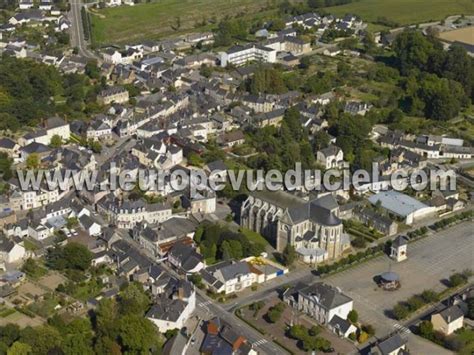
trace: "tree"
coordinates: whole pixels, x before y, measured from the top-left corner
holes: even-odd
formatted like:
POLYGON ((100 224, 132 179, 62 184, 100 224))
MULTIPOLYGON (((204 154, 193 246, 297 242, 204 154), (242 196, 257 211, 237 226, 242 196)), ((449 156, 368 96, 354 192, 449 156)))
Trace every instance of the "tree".
POLYGON ((40 159, 38 154, 36 153, 32 153, 28 155, 26 159, 26 164, 27 168, 31 170, 35 170, 39 168, 40 163, 40 159))
POLYGON ((44 325, 37 327, 33 328, 29 327, 25 328, 22 332, 19 341, 30 346, 32 350, 31 354, 37 355, 35 354, 41 355, 49 353, 50 350, 55 349, 60 347, 61 343, 61 337, 58 331, 54 328, 48 325, 44 325))
POLYGON ((347 318, 350 322, 354 324, 357 323, 358 319, 358 314, 356 310, 351 310, 348 314, 347 318))
POLYGON ((95 60, 91 60, 87 62, 85 68, 85 73, 89 78, 97 80, 100 79, 100 69, 98 68, 97 61, 95 60))
POLYGON ((421 294, 421 296, 426 303, 429 303, 437 301, 439 298, 438 294, 434 291, 430 290, 424 290, 421 294))
POLYGON ((200 70, 200 75, 201 75, 206 78, 210 78, 212 74, 212 67, 208 66, 204 64, 202 64, 200 70))
POLYGON ((63 250, 63 259, 66 260, 66 268, 73 269, 85 271, 89 268, 91 264, 92 256, 91 252, 87 248, 87 247, 78 243, 72 242, 66 245, 63 250))
POLYGON ((79 222, 78 221, 77 217, 71 217, 69 218, 68 218, 66 222, 67 222, 67 228, 69 228, 69 229, 77 227, 79 222))
POLYGON ((94 348, 96 354, 103 355, 121 355, 122 353, 120 346, 116 341, 111 339, 111 338, 103 336, 101 336, 96 340, 94 348))
POLYGON ((196 167, 201 167, 204 163, 202 159, 198 154, 194 153, 189 153, 187 157, 187 161, 189 165, 198 166, 196 167))
POLYGON ((434 50, 433 43, 426 39, 420 31, 412 30, 406 30, 397 36, 392 46, 397 56, 400 70, 404 75, 408 74, 410 70, 415 69, 424 70, 428 70, 428 61, 434 50))
POLYGON ((131 314, 143 316, 149 307, 151 303, 150 297, 143 289, 142 285, 138 283, 134 282, 128 285, 120 294, 120 313, 126 315, 131 314))
POLYGON ((305 338, 307 335, 307 329, 302 325, 293 325, 295 326, 291 326, 289 330, 289 336, 292 338, 300 340, 301 339, 305 338))
POLYGON ((433 327, 433 323, 432 325, 431 321, 425 320, 420 323, 418 327, 418 330, 421 336, 427 338, 427 339, 431 339, 433 336, 433 331, 434 333, 433 327))
POLYGON ((120 319, 119 324, 119 338, 123 349, 128 353, 149 353, 152 348, 154 347, 158 348, 157 335, 157 331, 151 321, 141 315, 135 314, 130 314, 120 319))
POLYGON ((12 159, 10 159, 6 153, 0 153, 0 173, 2 176, 4 180, 9 180, 12 176, 12 172, 11 168, 12 164, 12 159))
POLYGON ((282 259, 283 263, 287 266, 291 266, 294 262, 296 259, 296 253, 295 249, 292 245, 288 244, 287 244, 283 251, 282 255, 282 259))
POLYGON ((20 336, 20 329, 18 325, 11 323, 10 323, 0 327, 0 342, 4 343, 8 347, 12 345, 20 336))
POLYGON ((32 353, 32 349, 30 345, 17 341, 8 349, 7 354, 8 355, 27 355, 32 353))
POLYGON ((99 141, 98 141, 91 139, 90 139, 87 144, 90 150, 91 149, 94 153, 99 154, 100 154, 102 150, 102 146, 99 141))
POLYGON ((269 28, 272 31, 279 31, 284 29, 285 27, 285 23, 282 18, 277 18, 273 20, 272 20, 271 24, 269 28))
POLYGON ((114 339, 117 335, 118 329, 117 331, 118 308, 119 307, 115 299, 102 298, 104 299, 101 299, 95 312, 95 328, 98 333, 100 337, 107 337, 110 339, 114 339))
POLYGON ((50 142, 50 146, 53 148, 57 148, 61 147, 63 142, 61 137, 58 135, 53 135, 50 142))
POLYGON ((303 56, 300 60, 299 68, 302 69, 307 69, 311 65, 311 61, 310 57, 306 56, 304 58, 303 56))
POLYGON ((84 271, 89 269, 91 263, 92 257, 92 253, 84 246, 74 242, 70 242, 65 247, 57 246, 54 248, 48 250, 47 258, 47 262, 48 266, 54 269, 61 270, 67 269, 84 271))
POLYGON ((277 305, 270 307, 266 315, 267 320, 271 323, 276 323, 280 319, 283 312, 286 306, 285 305, 283 302, 279 302, 277 305))
POLYGON ((263 94, 261 93, 279 94, 283 93, 287 91, 285 84, 280 71, 274 68, 263 66, 259 66, 251 78, 248 86, 248 90, 253 94, 263 94))

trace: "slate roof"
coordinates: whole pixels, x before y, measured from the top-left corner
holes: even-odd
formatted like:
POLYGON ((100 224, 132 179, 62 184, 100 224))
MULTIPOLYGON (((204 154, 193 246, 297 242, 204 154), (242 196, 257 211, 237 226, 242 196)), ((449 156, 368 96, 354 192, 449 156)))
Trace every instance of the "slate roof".
POLYGON ((464 316, 463 312, 462 311, 456 304, 452 306, 445 309, 439 313, 440 315, 445 321, 448 324, 464 316))
POLYGON ((313 300, 322 307, 328 310, 330 310, 345 304, 352 301, 352 299, 344 294, 338 289, 330 285, 320 282, 311 285, 307 285, 302 283, 297 284, 295 287, 289 289, 285 292, 285 296, 288 295, 292 295, 297 298, 301 296, 305 298, 308 298, 313 300))
POLYGON ((385 340, 378 344, 379 349, 383 355, 392 353, 394 351, 406 344, 406 340, 405 340, 398 334, 395 335, 385 340))
POLYGON ((333 328, 335 329, 339 329, 339 331, 343 334, 345 334, 349 329, 351 325, 351 323, 347 320, 343 319, 337 315, 334 315, 328 325, 333 328))
POLYGON ((398 236, 393 242, 392 246, 396 248, 402 246, 406 245, 408 244, 408 240, 403 236, 398 236))
POLYGON ((7 149, 13 149, 15 147, 16 143, 12 140, 8 138, 1 138, 0 141, 0 148, 7 149))
POLYGON ((216 267, 213 275, 220 275, 224 281, 227 281, 235 278, 239 275, 245 275, 251 273, 248 263, 239 261, 238 262, 230 261, 229 263, 225 262, 214 265, 216 267))

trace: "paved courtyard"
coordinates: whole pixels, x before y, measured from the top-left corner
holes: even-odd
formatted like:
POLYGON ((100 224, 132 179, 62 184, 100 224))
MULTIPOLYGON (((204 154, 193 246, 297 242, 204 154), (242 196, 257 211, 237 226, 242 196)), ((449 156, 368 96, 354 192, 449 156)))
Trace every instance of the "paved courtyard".
POLYGON ((387 313, 397 302, 405 300, 414 294, 419 293, 426 289, 433 289, 439 292, 447 287, 443 282, 453 273, 469 268, 474 270, 474 232, 472 223, 464 223, 440 232, 408 245, 408 259, 400 263, 392 262, 387 256, 382 256, 370 261, 325 279, 329 283, 339 287, 347 294, 354 299, 354 305, 359 314, 362 321, 373 324, 377 331, 376 335, 382 335, 397 329, 404 330, 395 320, 389 318, 387 313), (402 287, 396 291, 384 291, 378 288, 373 280, 374 277, 390 269, 400 275, 402 287))

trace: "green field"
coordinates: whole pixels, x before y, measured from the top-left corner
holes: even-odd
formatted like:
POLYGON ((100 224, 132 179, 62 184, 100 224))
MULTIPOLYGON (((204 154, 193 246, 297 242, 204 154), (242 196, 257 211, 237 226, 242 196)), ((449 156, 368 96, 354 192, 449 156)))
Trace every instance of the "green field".
POLYGON ((278 2, 270 0, 159 0, 155 3, 139 4, 132 7, 124 6, 99 10, 91 15, 93 39, 96 44, 124 42, 142 39, 154 39, 175 33, 180 33, 196 29, 196 31, 208 30, 213 26, 212 22, 216 22, 227 16, 235 18, 241 17, 271 15, 278 2), (203 27, 203 22, 207 23, 203 27))
POLYGON ((343 15, 349 13, 357 15, 368 22, 374 22, 380 17, 384 17, 403 25, 421 23, 441 20, 450 15, 467 14, 474 14, 474 0, 360 0, 349 4, 340 6, 326 8, 325 10, 336 15, 343 15))

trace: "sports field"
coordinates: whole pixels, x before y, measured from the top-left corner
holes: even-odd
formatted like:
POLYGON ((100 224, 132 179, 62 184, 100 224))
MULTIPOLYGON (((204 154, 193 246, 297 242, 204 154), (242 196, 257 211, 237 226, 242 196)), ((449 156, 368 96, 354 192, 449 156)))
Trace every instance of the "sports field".
POLYGON ((352 3, 345 5, 326 8, 328 12, 338 15, 342 15, 350 13, 360 16, 364 20, 368 22, 375 22, 380 17, 384 17, 403 25, 421 23, 441 20, 450 15, 458 15, 462 14, 469 15, 474 15, 474 0, 359 0, 352 3))
POLYGON ((157 2, 112 8, 103 9, 91 15, 93 36, 94 43, 105 43, 124 42, 145 38, 149 39, 181 32, 197 27, 201 30, 205 30, 207 26, 201 26, 203 22, 207 22, 211 28, 210 22, 214 19, 218 21, 227 16, 234 17, 254 15, 259 15, 277 7, 277 2, 266 0, 157 0, 157 2))

